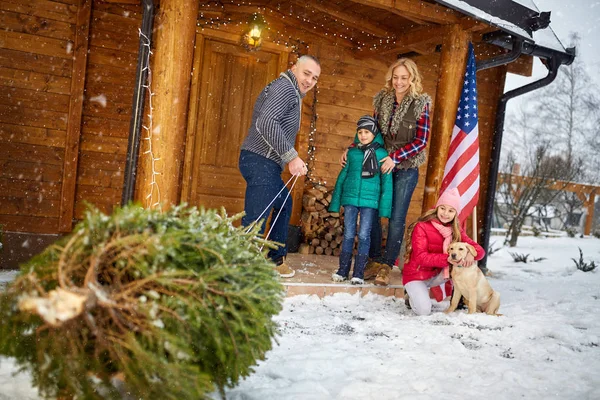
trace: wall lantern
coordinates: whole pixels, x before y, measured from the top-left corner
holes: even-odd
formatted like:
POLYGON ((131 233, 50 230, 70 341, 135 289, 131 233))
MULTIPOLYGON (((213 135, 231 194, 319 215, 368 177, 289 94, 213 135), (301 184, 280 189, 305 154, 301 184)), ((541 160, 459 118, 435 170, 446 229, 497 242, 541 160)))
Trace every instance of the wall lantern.
POLYGON ((248 25, 248 31, 244 35, 242 39, 242 44, 246 49, 250 51, 254 51, 259 49, 262 43, 262 35, 263 31, 266 27, 266 22, 261 14, 255 13, 249 18, 248 25))

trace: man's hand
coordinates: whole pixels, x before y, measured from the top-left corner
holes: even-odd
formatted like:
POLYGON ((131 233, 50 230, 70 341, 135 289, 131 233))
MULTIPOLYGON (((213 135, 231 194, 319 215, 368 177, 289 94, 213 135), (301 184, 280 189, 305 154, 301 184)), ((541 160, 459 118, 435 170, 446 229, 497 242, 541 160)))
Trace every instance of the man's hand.
POLYGON ((348 149, 345 149, 345 150, 341 156, 340 159, 340 165, 343 167, 345 167, 347 159, 347 157, 348 149))
POLYGON ((381 167, 381 169, 382 173, 387 174, 392 172, 395 166, 395 162, 388 156, 378 161, 381 163, 383 163, 381 167))
POLYGON ((297 157, 291 161, 288 165, 289 171, 292 175, 306 175, 308 171, 306 163, 301 159, 301 158, 297 157))

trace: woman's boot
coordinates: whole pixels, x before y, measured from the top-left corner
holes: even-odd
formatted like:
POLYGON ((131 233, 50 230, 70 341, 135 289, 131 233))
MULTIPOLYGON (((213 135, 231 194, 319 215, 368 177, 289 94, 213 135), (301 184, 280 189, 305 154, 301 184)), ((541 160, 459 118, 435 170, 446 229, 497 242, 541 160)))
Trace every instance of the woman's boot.
POLYGON ((386 264, 383 264, 383 265, 380 269, 375 279, 375 285, 383 286, 387 286, 389 284, 392 267, 386 264))

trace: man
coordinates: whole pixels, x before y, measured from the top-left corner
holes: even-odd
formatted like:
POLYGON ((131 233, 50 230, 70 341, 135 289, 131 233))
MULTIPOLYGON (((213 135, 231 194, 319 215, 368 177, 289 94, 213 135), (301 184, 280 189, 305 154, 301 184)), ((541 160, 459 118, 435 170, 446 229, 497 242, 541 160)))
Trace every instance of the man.
POLYGON ((306 163, 300 158, 294 146, 300 125, 302 98, 315 86, 321 71, 319 61, 314 57, 304 54, 292 67, 266 86, 256 100, 249 130, 241 149, 239 168, 247 184, 245 196, 245 215, 242 220, 242 226, 248 226, 260 218, 263 219, 261 235, 264 231, 265 221, 272 209, 272 226, 269 239, 284 245, 269 251, 268 257, 276 264, 276 269, 280 276, 286 278, 292 277, 295 273, 284 261, 287 254, 287 236, 292 207, 292 202, 280 174, 287 163, 290 174, 301 176, 307 173, 306 163))

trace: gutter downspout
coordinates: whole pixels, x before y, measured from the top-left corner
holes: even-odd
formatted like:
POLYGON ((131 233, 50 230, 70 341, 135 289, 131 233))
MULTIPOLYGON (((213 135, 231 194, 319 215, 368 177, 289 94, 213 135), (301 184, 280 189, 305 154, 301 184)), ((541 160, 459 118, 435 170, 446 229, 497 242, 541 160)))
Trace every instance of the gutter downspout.
POLYGON ((486 254, 483 259, 479 262, 479 266, 485 273, 487 269, 487 260, 493 214, 494 203, 500 159, 501 148, 507 101, 543 87, 554 81, 557 76, 559 67, 563 63, 556 57, 552 57, 548 61, 547 67, 549 71, 547 76, 541 79, 503 94, 499 101, 496 114, 494 142, 492 148, 491 162, 492 162, 489 173, 489 184, 487 192, 486 205, 483 224, 482 246, 485 250, 486 254))
POLYGON ((148 57, 149 47, 146 45, 144 35, 150 44, 152 40, 152 33, 154 22, 154 0, 142 0, 143 11, 141 32, 139 40, 138 59, 136 70, 136 78, 132 106, 128 143, 123 189, 121 202, 121 206, 124 206, 133 200, 136 180, 137 168, 143 115, 144 111, 144 102, 146 90, 144 86, 147 80, 148 72, 148 68, 144 64, 148 57))

